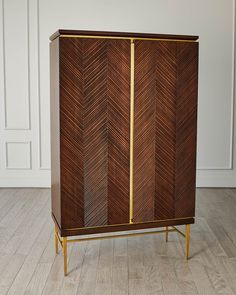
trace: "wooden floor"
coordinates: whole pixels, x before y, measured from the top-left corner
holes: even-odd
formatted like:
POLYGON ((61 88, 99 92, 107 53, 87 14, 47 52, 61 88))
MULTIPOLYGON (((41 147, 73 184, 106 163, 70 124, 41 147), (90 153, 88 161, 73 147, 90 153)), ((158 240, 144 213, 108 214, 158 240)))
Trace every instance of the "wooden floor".
POLYGON ((50 189, 0 189, 0 294, 25 294, 29 295, 46 294, 51 295, 55 294, 102 295, 110 294, 115 295, 155 295, 169 294, 174 295, 183 294, 187 295, 198 294, 236 294, 236 190, 230 189, 197 189, 197 215, 196 224, 191 227, 190 261, 185 261, 184 256, 184 239, 176 233, 169 233, 169 242, 165 243, 165 235, 147 235, 139 237, 119 238, 69 244, 68 254, 69 258, 68 269, 70 274, 66 277, 63 276, 63 258, 61 253, 55 257, 53 237, 53 225, 50 215, 50 189))

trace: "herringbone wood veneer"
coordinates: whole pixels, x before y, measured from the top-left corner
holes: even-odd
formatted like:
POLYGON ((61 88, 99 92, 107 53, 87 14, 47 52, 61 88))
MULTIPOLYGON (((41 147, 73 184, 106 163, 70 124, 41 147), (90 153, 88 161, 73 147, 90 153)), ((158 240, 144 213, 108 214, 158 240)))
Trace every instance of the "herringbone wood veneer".
POLYGON ((61 151, 61 193, 62 227, 67 228, 125 223, 129 221, 129 115, 130 71, 130 42, 126 40, 119 41, 113 40, 64 38, 60 38, 60 113, 61 151))
POLYGON ((133 210, 134 224, 129 224, 130 198, 129 194, 130 166, 130 81, 131 71, 130 64, 131 44, 129 40, 60 37, 51 42, 51 79, 52 156, 52 209, 53 217, 64 236, 71 235, 148 228, 160 226, 194 223, 195 201, 196 139, 197 102, 198 42, 190 42, 135 40, 134 81, 134 181, 133 210), (105 225, 113 225, 112 228, 105 225))
POLYGON ((194 216, 195 206, 195 188, 196 134, 197 97, 198 43, 158 41, 145 41, 137 40, 135 44, 135 121, 134 162, 134 222, 150 221, 194 216))

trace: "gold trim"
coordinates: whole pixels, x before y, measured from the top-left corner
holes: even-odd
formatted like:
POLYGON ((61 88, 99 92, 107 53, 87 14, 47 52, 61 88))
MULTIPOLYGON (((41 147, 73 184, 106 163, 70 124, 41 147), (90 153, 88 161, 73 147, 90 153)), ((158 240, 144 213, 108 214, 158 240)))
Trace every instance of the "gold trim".
POLYGON ((130 174, 130 187, 129 185, 130 193, 130 223, 133 223, 133 184, 134 156, 134 56, 135 52, 134 45, 134 41, 135 40, 131 39, 130 56, 130 174))
MULTIPOLYGON (((121 226, 130 225, 130 223, 129 222, 125 223, 119 224, 106 225, 96 226, 86 227, 70 228, 62 229, 65 231, 71 231, 82 230, 98 228, 108 227, 121 226)), ((183 217, 181 218, 168 219, 160 220, 151 221, 139 222, 133 222, 132 224, 136 225, 141 224, 147 223, 146 224, 162 222, 167 221, 185 220, 188 219, 194 219, 194 217, 183 217)), ((184 222, 183 224, 185 224, 184 222)))
POLYGON ((59 36, 59 38, 63 37, 64 38, 84 38, 99 39, 103 39, 128 40, 141 40, 156 41, 160 41, 177 42, 199 42, 196 40, 176 39, 160 38, 150 38, 134 37, 110 36, 102 36, 84 35, 63 35, 63 34, 59 36))

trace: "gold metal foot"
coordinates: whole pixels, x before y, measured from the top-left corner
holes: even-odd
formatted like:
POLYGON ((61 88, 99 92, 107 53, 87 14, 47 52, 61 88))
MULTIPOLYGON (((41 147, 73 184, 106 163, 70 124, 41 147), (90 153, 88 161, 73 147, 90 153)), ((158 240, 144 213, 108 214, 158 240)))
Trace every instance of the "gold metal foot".
POLYGON ((55 225, 54 230, 54 235, 55 247, 55 251, 57 255, 58 253, 58 243, 59 245, 58 240, 58 231, 55 225))
POLYGON ((64 264, 64 275, 67 276, 67 237, 63 237, 62 246, 63 244, 63 248, 64 264))
POLYGON ((190 224, 187 224, 185 230, 185 256, 187 260, 189 257, 189 253, 190 237, 190 224))
POLYGON ((167 243, 168 241, 168 236, 169 230, 167 225, 166 227, 165 235, 166 241, 167 243))

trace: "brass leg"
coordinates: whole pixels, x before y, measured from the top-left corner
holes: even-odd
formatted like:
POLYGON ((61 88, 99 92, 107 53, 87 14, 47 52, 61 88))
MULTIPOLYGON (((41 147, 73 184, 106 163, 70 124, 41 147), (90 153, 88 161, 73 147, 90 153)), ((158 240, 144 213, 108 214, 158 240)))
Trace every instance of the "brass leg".
POLYGON ((166 226, 166 233, 165 231, 166 242, 168 242, 168 226, 166 226))
POLYGON ((187 260, 189 257, 189 252, 190 236, 190 224, 188 224, 186 225, 185 234, 185 256, 187 260))
POLYGON ((64 264, 64 274, 66 277, 67 273, 67 237, 63 237, 63 248, 64 264))
POLYGON ((58 239, 57 234, 58 232, 56 226, 54 228, 54 235, 55 247, 55 251, 57 255, 58 253, 58 239))

